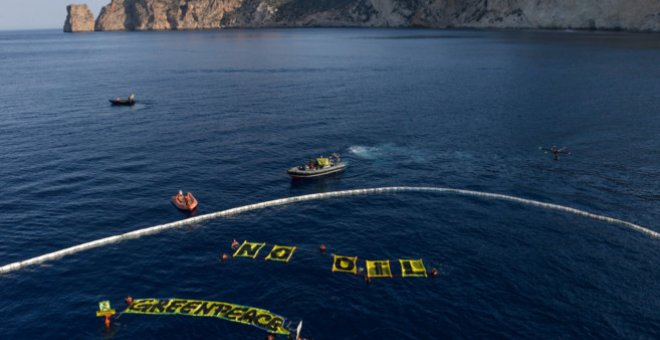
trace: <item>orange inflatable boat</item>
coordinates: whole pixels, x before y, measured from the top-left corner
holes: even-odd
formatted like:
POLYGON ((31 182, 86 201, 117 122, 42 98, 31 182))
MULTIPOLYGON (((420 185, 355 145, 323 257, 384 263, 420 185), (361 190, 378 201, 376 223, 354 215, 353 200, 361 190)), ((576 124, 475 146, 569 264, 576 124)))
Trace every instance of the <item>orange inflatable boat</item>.
POLYGON ((179 209, 187 211, 193 211, 197 207, 198 203, 195 197, 189 191, 185 196, 180 190, 177 195, 173 196, 171 200, 174 205, 179 209))

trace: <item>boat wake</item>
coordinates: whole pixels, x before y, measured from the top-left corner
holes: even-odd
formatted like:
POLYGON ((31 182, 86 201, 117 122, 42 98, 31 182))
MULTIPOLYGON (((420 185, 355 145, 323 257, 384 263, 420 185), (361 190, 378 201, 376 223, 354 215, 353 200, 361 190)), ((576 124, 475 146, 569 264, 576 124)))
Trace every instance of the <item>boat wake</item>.
POLYGON ((193 217, 187 219, 145 228, 84 243, 22 261, 11 263, 0 267, 0 274, 10 273, 26 267, 40 264, 84 251, 105 246, 123 241, 140 238, 144 236, 157 234, 168 230, 219 218, 243 213, 255 210, 307 201, 318 200, 341 197, 393 193, 408 192, 416 192, 446 194, 450 194, 494 200, 506 201, 534 207, 568 213, 626 228, 656 239, 660 239, 660 233, 634 223, 565 206, 501 194, 459 189, 436 187, 389 187, 347 190, 303 195, 266 201, 193 217))
POLYGON ((422 151, 411 148, 399 146, 389 143, 376 146, 364 146, 360 145, 350 146, 348 149, 348 153, 363 159, 372 160, 384 160, 393 158, 403 159, 417 163, 423 163, 427 162, 429 157, 422 151))
POLYGON ((351 146, 348 150, 350 154, 352 154, 364 159, 374 159, 378 158, 378 150, 376 147, 360 146, 351 146))

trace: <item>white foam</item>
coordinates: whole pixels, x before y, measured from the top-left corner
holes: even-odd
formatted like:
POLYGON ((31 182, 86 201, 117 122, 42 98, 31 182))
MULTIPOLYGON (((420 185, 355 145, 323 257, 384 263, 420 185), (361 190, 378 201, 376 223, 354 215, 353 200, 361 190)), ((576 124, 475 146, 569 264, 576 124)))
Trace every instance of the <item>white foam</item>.
POLYGON ((356 157, 368 160, 373 160, 386 161, 392 159, 399 159, 407 162, 422 163, 428 163, 429 159, 429 155, 422 151, 411 147, 400 146, 392 143, 387 143, 374 146, 368 146, 356 145, 348 148, 348 152, 356 157))
POLYGON ((383 187, 379 188, 358 189, 321 193, 304 195, 278 199, 234 208, 198 216, 182 220, 141 229, 84 243, 57 251, 25 260, 12 263, 0 267, 0 274, 9 273, 29 266, 36 265, 55 260, 65 256, 127 240, 134 239, 163 232, 172 229, 194 224, 213 219, 243 213, 254 210, 306 201, 317 200, 339 197, 402 192, 421 192, 454 194, 488 199, 508 201, 541 208, 569 213, 623 227, 635 231, 653 238, 660 239, 660 233, 630 222, 588 212, 570 207, 507 195, 459 189, 435 187, 383 187))
POLYGON ((375 149, 375 147, 371 147, 356 145, 358 146, 352 146, 348 148, 349 153, 353 154, 361 158, 366 159, 373 159, 377 158, 377 155, 374 155, 375 149))

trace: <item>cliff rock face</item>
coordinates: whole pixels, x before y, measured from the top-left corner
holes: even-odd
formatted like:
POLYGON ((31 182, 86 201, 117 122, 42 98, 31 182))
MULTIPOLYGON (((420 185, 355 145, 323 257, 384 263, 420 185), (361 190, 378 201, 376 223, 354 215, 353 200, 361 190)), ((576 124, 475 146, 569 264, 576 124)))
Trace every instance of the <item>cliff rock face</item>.
POLYGON ((85 32, 94 31, 94 17, 91 11, 88 6, 83 4, 84 5, 71 5, 67 6, 67 17, 66 17, 63 30, 66 32, 85 32))
POLYGON ((112 0, 110 4, 104 7, 96 23, 96 30, 160 30, 183 29, 216 29, 224 27, 291 27, 312 26, 415 27, 534 28, 617 29, 640 31, 660 31, 660 0, 654 0, 112 0))
POLYGON ((164 30, 187 29, 218 29, 222 26, 225 13, 234 12, 241 4, 242 0, 112 0, 110 4, 103 7, 97 20, 95 28, 99 31, 134 30, 164 30))

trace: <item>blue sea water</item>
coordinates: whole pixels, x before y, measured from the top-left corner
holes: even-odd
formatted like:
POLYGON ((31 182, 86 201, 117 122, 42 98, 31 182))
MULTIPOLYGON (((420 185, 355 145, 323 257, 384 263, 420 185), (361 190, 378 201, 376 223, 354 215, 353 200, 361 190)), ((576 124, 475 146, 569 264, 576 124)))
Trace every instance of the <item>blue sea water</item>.
MULTIPOLYGON (((452 187, 506 194, 569 206, 634 222, 660 232, 660 35, 607 32, 540 32, 330 29, 277 29, 182 32, 64 34, 58 31, 0 32, 0 184, 0 266, 98 238, 186 218, 167 201, 177 190, 192 191, 200 201, 198 214, 289 196, 346 189, 400 185, 452 187), (346 173, 317 181, 291 182, 285 170, 312 157, 338 150, 350 164, 346 173), (538 146, 566 145, 573 153, 555 161, 538 146), (109 106, 108 99, 134 93, 139 103, 131 108, 109 106)), ((117 309, 123 309, 123 297, 173 297, 221 301, 264 308, 295 321, 304 320, 303 335, 317 339, 563 338, 660 338, 660 241, 627 229, 579 217, 505 202, 438 194, 402 193, 313 201, 252 212, 100 248, 0 276, 0 338, 165 339, 199 338, 262 339, 267 334, 258 329, 217 319, 123 314, 108 331, 94 314, 98 301, 109 299, 117 309), (368 284, 356 276, 331 272, 331 258, 316 251, 321 243, 329 246, 329 252, 367 259, 390 259, 397 274, 399 258, 422 258, 427 266, 439 268, 441 275, 433 279, 377 279, 368 284), (217 261, 234 239, 298 246, 289 264, 255 260, 217 261)))

